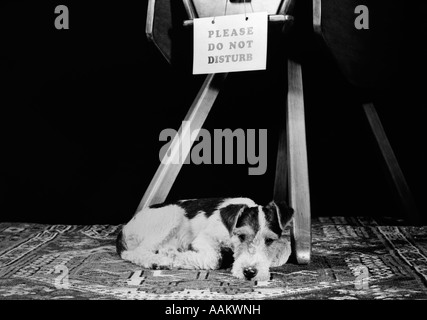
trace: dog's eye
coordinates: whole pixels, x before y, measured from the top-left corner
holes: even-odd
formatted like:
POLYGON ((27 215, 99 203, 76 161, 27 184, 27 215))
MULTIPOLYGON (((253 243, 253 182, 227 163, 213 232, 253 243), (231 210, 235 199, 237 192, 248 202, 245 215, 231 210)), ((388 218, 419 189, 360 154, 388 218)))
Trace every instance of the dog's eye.
POLYGON ((271 245, 274 241, 275 240, 271 238, 267 238, 266 240, 265 238, 265 243, 267 246, 271 245))
POLYGON ((241 242, 244 242, 246 238, 246 235, 242 234, 239 234, 238 237, 241 242))

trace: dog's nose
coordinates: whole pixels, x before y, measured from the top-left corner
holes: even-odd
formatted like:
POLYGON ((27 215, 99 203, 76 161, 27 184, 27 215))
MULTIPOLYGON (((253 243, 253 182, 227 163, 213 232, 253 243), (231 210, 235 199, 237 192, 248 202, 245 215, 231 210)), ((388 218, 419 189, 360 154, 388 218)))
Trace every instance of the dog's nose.
POLYGON ((247 280, 251 280, 252 278, 256 276, 257 272, 257 269, 250 267, 243 269, 243 273, 245 277, 247 280))

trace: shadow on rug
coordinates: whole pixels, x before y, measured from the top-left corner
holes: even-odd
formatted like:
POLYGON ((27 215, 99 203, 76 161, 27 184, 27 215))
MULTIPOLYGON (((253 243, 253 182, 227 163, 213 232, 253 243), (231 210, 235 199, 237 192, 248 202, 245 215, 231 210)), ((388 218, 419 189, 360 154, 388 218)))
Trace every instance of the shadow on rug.
POLYGON ((376 221, 369 218, 351 218, 334 217, 312 219, 312 261, 307 267, 290 263, 271 270, 271 280, 261 282, 234 279, 228 270, 206 271, 192 271, 144 270, 137 266, 121 260, 115 252, 115 238, 120 226, 104 225, 81 226, 77 225, 47 225, 23 223, 0 223, 0 299, 199 299, 241 300, 248 299, 427 299, 427 227, 400 226, 398 221, 376 221))

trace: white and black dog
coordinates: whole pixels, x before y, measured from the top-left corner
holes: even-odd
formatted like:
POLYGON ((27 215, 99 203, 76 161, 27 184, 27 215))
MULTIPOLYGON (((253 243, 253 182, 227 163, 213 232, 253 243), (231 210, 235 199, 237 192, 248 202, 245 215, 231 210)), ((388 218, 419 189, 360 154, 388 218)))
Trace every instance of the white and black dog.
POLYGON ((183 200, 172 203, 165 203, 148 207, 136 213, 134 217, 123 227, 118 236, 116 244, 118 254, 124 259, 146 268, 163 269, 218 269, 221 265, 222 255, 227 249, 232 251, 234 260, 232 271, 233 276, 243 279, 254 280, 269 280, 269 268, 286 264, 291 252, 290 242, 283 232, 292 219, 293 211, 285 202, 271 202, 266 206, 260 206, 248 198, 212 198, 206 199, 183 200))

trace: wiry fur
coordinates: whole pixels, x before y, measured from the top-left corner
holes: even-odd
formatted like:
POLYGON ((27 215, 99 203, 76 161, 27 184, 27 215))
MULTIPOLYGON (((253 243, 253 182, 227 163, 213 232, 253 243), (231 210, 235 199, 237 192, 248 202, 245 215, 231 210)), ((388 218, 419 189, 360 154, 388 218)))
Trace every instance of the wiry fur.
POLYGON ((119 234, 116 243, 117 251, 122 258, 146 268, 176 269, 218 269, 221 264, 221 252, 228 249, 232 250, 234 259, 232 273, 235 277, 266 281, 269 277, 269 268, 282 265, 287 262, 291 252, 289 240, 281 234, 292 218, 293 211, 284 203, 271 203, 265 207, 259 206, 248 198, 229 198, 227 199, 209 199, 187 200, 156 205, 144 209, 137 213, 123 228, 119 234))

